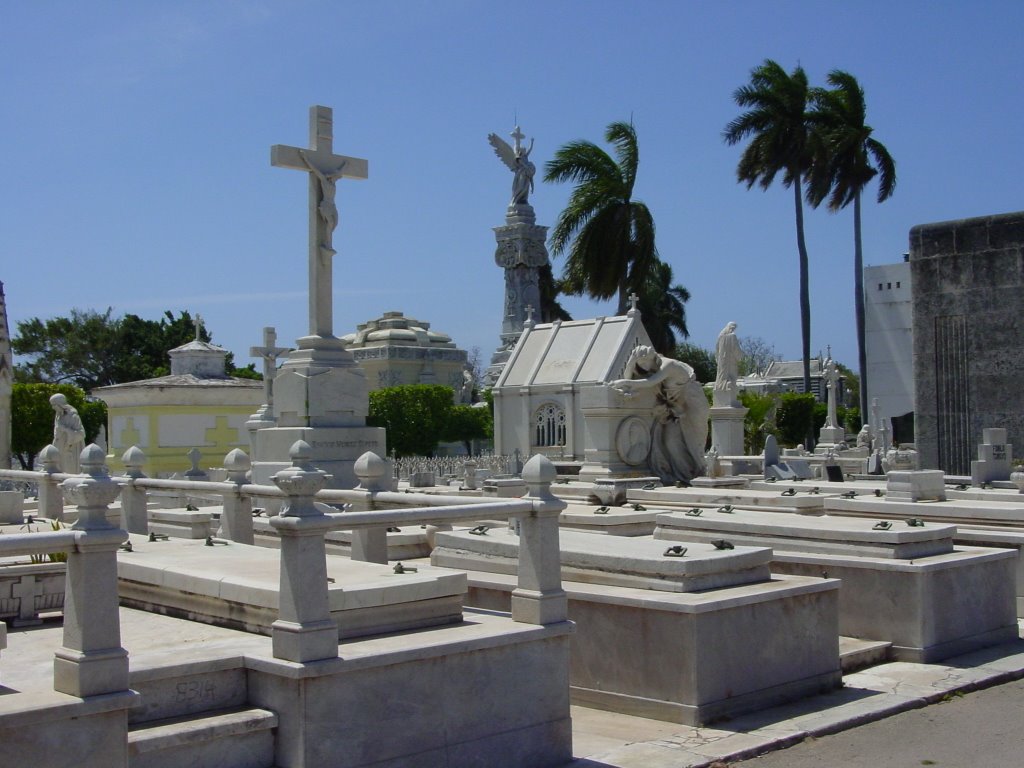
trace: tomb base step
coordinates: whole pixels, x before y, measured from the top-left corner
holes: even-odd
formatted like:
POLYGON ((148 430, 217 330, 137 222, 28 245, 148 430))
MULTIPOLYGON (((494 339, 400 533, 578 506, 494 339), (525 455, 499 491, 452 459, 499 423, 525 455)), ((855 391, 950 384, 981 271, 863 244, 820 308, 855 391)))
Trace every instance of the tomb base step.
POLYGON ((892 643, 885 641, 876 641, 840 636, 839 641, 841 670, 844 675, 892 661, 892 643))
POLYGON ((128 734, 128 768, 176 768, 183 765, 192 768, 274 768, 274 730, 278 724, 278 716, 267 709, 247 708, 206 713, 196 716, 155 721, 132 727, 128 734))

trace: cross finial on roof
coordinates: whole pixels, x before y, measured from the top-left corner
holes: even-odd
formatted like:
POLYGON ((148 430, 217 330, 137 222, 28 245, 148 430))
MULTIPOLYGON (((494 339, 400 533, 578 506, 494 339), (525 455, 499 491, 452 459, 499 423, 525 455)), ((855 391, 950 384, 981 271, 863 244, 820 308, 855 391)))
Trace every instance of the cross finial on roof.
POLYGON ((193 322, 195 331, 195 341, 201 341, 201 333, 204 323, 203 319, 200 314, 197 313, 194 318, 193 322))
POLYGON ((534 308, 531 304, 527 304, 525 308, 526 318, 524 323, 533 324, 533 318, 534 308))
POLYGON ((630 306, 629 313, 631 314, 637 312, 637 305, 639 300, 639 296, 634 292, 633 292, 627 297, 630 302, 630 306))

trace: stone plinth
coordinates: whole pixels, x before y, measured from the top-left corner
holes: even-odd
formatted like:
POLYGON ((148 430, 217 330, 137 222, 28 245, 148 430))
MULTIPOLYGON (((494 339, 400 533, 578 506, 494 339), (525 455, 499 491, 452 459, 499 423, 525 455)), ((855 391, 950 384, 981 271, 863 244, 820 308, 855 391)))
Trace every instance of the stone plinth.
POLYGON ((737 545, 773 547, 772 572, 812 577, 828 575, 842 580, 839 601, 839 632, 845 636, 893 643, 893 654, 898 660, 929 663, 980 648, 1012 640, 1016 637, 1015 552, 954 545, 955 526, 930 523, 910 526, 901 521, 883 522, 884 529, 874 519, 831 517, 796 517, 764 512, 739 510, 727 515, 707 510, 698 515, 676 512, 659 516, 654 538, 672 541, 709 541, 725 539, 737 545))
MULTIPOLYGON (((578 628, 572 642, 570 682, 573 701, 586 706, 693 725, 838 687, 840 680, 838 649, 837 580, 767 574, 768 549, 743 547, 721 551, 708 544, 688 544, 684 557, 664 557, 665 543, 561 530, 564 587, 569 601, 569 617, 578 628)), ((469 605, 507 611, 517 577, 513 576, 515 536, 494 530, 487 536, 471 536, 464 533, 439 533, 433 561, 449 561, 469 569, 469 605)))
POLYGON ((368 427, 365 422, 368 411, 368 389, 364 372, 336 337, 310 336, 298 339, 298 348, 290 353, 274 379, 274 411, 276 426, 255 432, 254 454, 261 459, 252 464, 253 482, 267 485, 274 474, 291 466, 289 451, 294 443, 301 440, 311 446, 313 466, 331 475, 327 488, 353 488, 357 483, 353 465, 357 458, 368 450, 383 456, 386 452, 385 432, 382 428, 368 427))
POLYGON ((718 449, 719 455, 730 456, 744 455, 744 419, 748 411, 746 407, 724 406, 714 405, 710 411, 712 440, 711 444, 718 449))
POLYGON ((638 477, 634 478, 598 478, 593 482, 592 493, 600 504, 609 505, 616 505, 626 502, 627 492, 632 489, 639 489, 649 486, 662 486, 661 480, 657 477, 638 477))
POLYGON ((916 471, 890 471, 887 476, 886 498, 891 501, 942 501, 946 500, 944 473, 940 470, 920 470, 916 471))
POLYGON ((587 386, 580 389, 581 412, 585 422, 586 438, 584 454, 584 463, 579 472, 579 481, 592 482, 602 479, 649 477, 651 473, 648 463, 651 448, 653 412, 655 393, 653 389, 641 391, 629 398, 608 386, 587 386))
POLYGON ((559 523, 562 529, 570 529, 619 536, 648 536, 653 533, 658 512, 641 509, 635 509, 633 505, 617 506, 600 506, 577 504, 571 504, 560 514, 559 523))
POLYGON ((978 460, 971 462, 972 484, 977 486, 998 481, 1009 481, 1012 463, 1012 446, 1007 441, 1007 430, 1002 428, 985 428, 983 432, 982 444, 978 445, 978 460))

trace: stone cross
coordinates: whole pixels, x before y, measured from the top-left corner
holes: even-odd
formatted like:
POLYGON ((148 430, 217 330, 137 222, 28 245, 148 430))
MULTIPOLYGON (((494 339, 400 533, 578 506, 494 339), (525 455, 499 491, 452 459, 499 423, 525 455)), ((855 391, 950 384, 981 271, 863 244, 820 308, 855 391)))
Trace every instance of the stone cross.
POLYGON ((639 299, 638 295, 634 291, 627 297, 630 302, 630 307, 629 312, 633 313, 637 311, 637 304, 639 299))
POLYGON ((366 160, 333 154, 332 108, 314 105, 310 110, 310 149, 281 145, 271 146, 271 166, 300 170, 309 173, 309 335, 333 337, 332 296, 332 257, 335 253, 332 243, 333 232, 339 220, 335 203, 336 181, 341 178, 364 179, 368 178, 368 164, 366 160))
POLYGON ((263 347, 254 346, 250 348, 250 356, 263 359, 263 367, 264 399, 266 404, 272 405, 273 401, 272 390, 273 381, 277 370, 276 359, 285 355, 291 350, 287 348, 275 346, 276 342, 276 332, 274 327, 263 327, 263 347))
POLYGON ((200 342, 201 338, 201 333, 203 326, 204 321, 202 317, 197 313, 195 316, 193 321, 195 333, 195 340, 200 342))
POLYGON ((521 131, 520 127, 516 125, 515 129, 510 135, 514 140, 514 150, 517 157, 520 153, 521 149, 521 140, 526 137, 521 131))
POLYGON ((525 305, 525 310, 526 316, 525 323, 533 323, 533 319, 534 307, 530 304, 525 305))

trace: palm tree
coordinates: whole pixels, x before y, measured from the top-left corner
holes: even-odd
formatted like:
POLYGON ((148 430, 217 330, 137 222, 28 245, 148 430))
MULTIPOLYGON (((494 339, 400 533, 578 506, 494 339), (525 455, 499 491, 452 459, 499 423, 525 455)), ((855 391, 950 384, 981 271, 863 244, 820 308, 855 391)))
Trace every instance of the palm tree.
POLYGON ((751 141, 744 150, 737 167, 737 180, 746 183, 748 189, 757 183, 766 191, 781 171, 783 187, 793 187, 796 216, 797 242, 799 254, 799 284, 804 390, 810 393, 810 311, 807 252, 804 235, 802 197, 803 178, 811 166, 811 131, 807 113, 809 90, 807 76, 799 65, 788 75, 776 61, 766 59, 764 63, 752 70, 749 84, 740 87, 732 94, 736 105, 748 109, 728 124, 723 134, 726 144, 734 145, 749 137, 751 141))
POLYGON ((627 307, 627 296, 631 289, 638 289, 657 260, 653 217, 645 204, 632 198, 638 163, 638 146, 634 126, 624 122, 614 122, 607 127, 604 139, 615 147, 616 160, 592 142, 579 140, 563 145, 545 167, 545 182, 574 181, 576 185, 551 234, 551 250, 555 256, 567 254, 561 285, 562 291, 571 295, 586 294, 594 299, 603 300, 618 296, 617 314, 623 314, 627 307))
POLYGON ((690 298, 690 293, 683 285, 673 285, 673 271, 670 265, 659 260, 654 266, 641 286, 638 295, 638 307, 644 325, 655 349, 661 354, 673 356, 678 343, 676 332, 684 339, 690 337, 686 323, 685 304, 690 298))
POLYGON ((834 90, 814 89, 811 95, 813 107, 809 117, 815 127, 817 159, 811 175, 808 196, 809 202, 816 206, 828 197, 828 208, 835 213, 853 202, 854 210, 854 235, 855 309, 860 387, 859 402, 862 420, 866 418, 868 411, 868 386, 866 362, 862 244, 861 235, 861 193, 873 178, 878 177, 877 201, 881 203, 893 194, 896 183, 895 163, 885 146, 872 137, 872 128, 865 123, 866 109, 863 90, 854 76, 842 70, 832 70, 826 80, 834 90))

